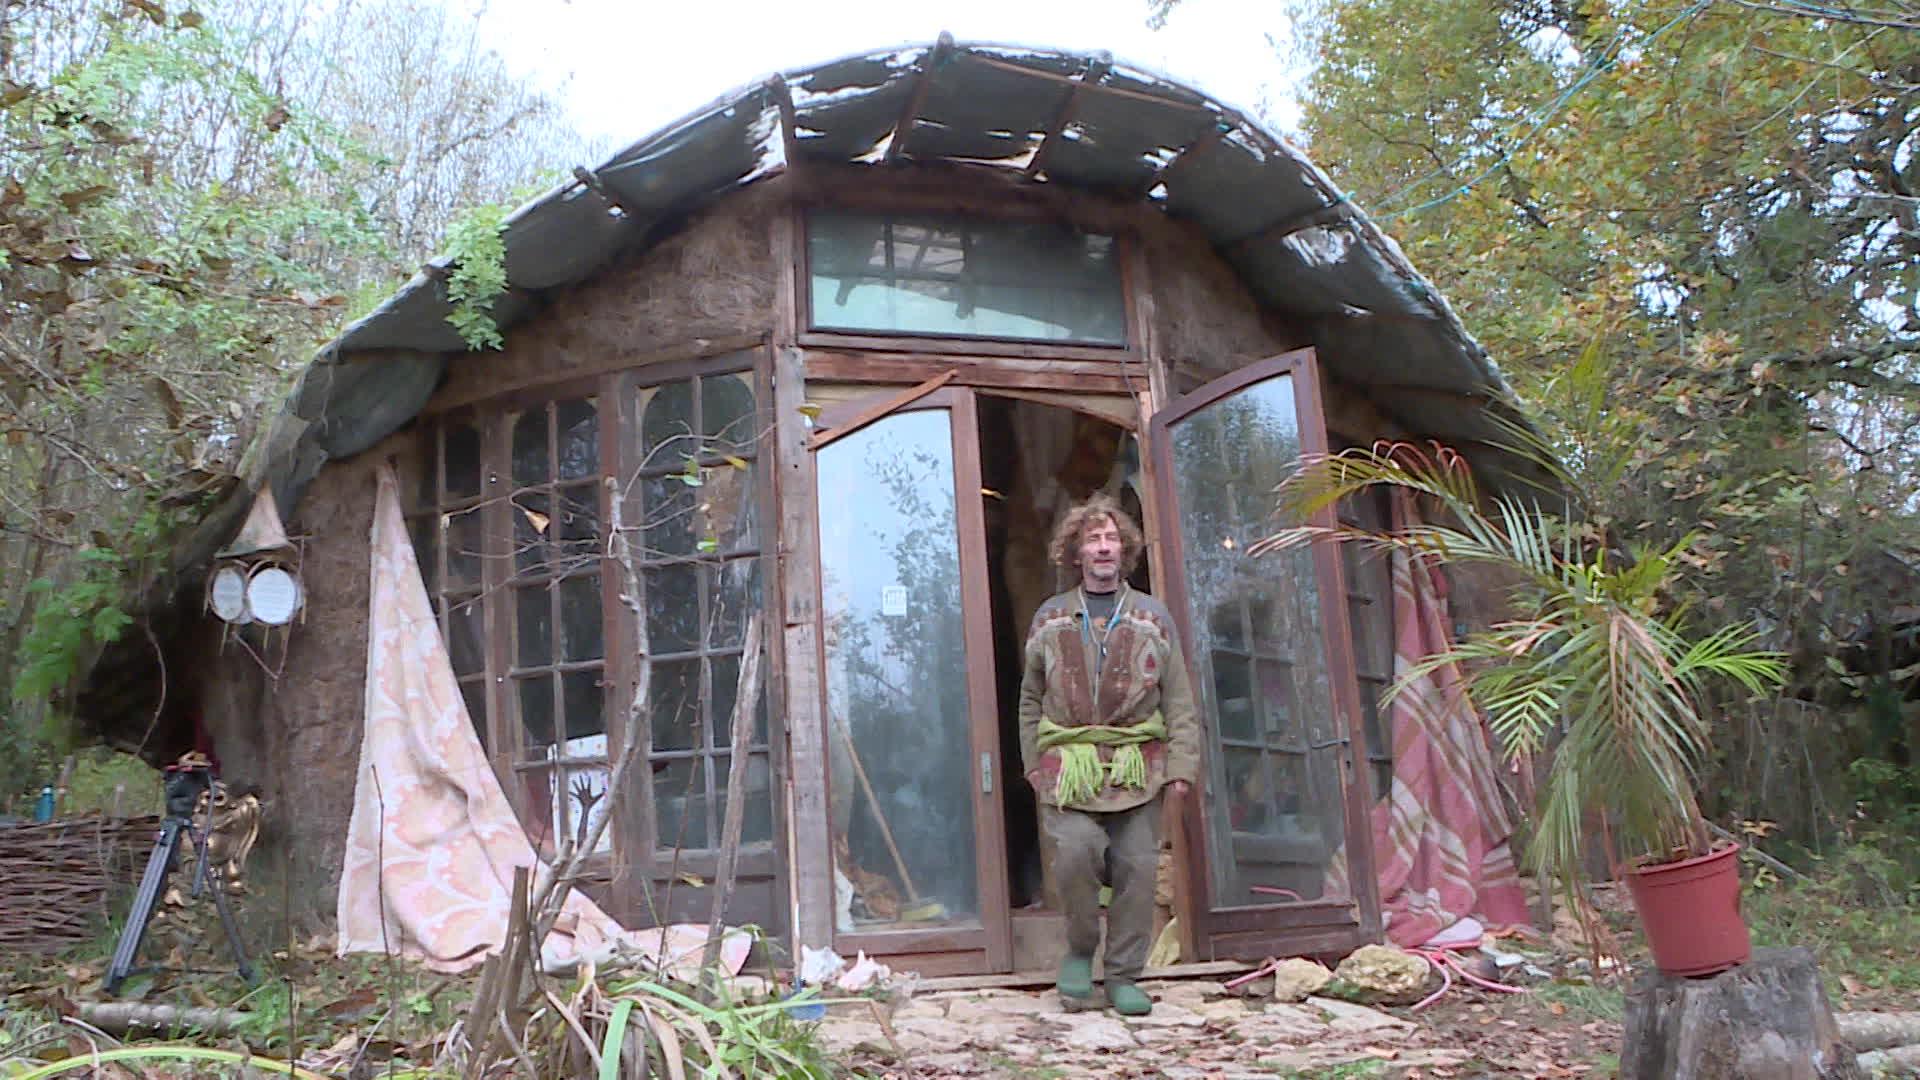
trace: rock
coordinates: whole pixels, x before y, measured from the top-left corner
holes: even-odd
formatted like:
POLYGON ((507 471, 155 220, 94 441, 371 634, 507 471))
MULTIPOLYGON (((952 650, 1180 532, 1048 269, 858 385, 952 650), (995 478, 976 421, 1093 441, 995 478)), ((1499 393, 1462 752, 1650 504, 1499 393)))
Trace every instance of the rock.
POLYGON ((1424 958, 1388 946, 1366 945, 1352 953, 1340 963, 1333 975, 1354 991, 1353 998, 1366 1003, 1413 1004, 1426 995, 1432 968, 1424 958))
POLYGON ((1239 999, 1224 998, 1196 1003, 1188 1007, 1207 1020, 1231 1025, 1247 1015, 1249 1010, 1239 999))
POLYGON ((1411 1030, 1413 1024, 1366 1006, 1324 997, 1310 997, 1306 1004, 1320 1011, 1328 1017, 1328 1025, 1335 1033, 1356 1034, 1384 1030, 1411 1030))
POLYGON ((1673 978, 1652 970, 1638 979, 1627 1000, 1620 1071, 1621 1080, 1857 1080, 1863 1075, 1852 1049, 1841 1040, 1813 954, 1805 948, 1755 950, 1749 963, 1706 979, 1673 978))
POLYGON ((882 1029, 871 1020, 859 1021, 830 1018, 819 1024, 816 1034, 822 1045, 829 1050, 838 1053, 845 1053, 859 1049, 864 1049, 882 1052, 890 1052, 891 1048, 882 1029))
POLYGON ((894 1023, 894 1030, 903 1051, 912 1056, 927 1052, 942 1053, 960 1050, 969 1043, 968 1026, 943 1019, 914 1017, 894 1023))
POLYGON ((1303 958, 1290 958, 1279 962, 1274 975, 1273 997, 1280 1002, 1300 1002, 1324 989, 1333 977, 1333 973, 1317 962, 1303 958))
POLYGON ((1104 1014, 1085 1013, 1076 1015, 1071 1023, 1063 1026, 1064 1035, 1061 1041, 1063 1046, 1072 1050, 1104 1052, 1130 1050, 1138 1045, 1124 1022, 1116 1017, 1104 1014))
POLYGON ((1329 1025, 1309 1009, 1291 1005, 1276 1005, 1264 1010, 1249 1013, 1231 1024, 1230 1031, 1251 1042, 1266 1044, 1280 1043, 1295 1044, 1325 1038, 1329 1033, 1329 1025))

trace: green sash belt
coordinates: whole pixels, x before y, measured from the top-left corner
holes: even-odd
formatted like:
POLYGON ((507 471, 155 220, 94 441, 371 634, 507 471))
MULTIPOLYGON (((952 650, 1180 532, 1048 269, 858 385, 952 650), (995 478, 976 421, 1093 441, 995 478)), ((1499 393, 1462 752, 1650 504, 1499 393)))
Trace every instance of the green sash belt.
POLYGON ((1060 749, 1060 770, 1055 792, 1056 804, 1063 808, 1093 798, 1107 782, 1117 787, 1145 788, 1147 778, 1146 764, 1140 745, 1148 742, 1167 740, 1168 732, 1162 714, 1156 711, 1144 721, 1128 726, 1063 726, 1043 717, 1039 722, 1037 745, 1040 750, 1060 749), (1099 759, 1098 746, 1114 746, 1116 750, 1111 760, 1103 766, 1099 759))

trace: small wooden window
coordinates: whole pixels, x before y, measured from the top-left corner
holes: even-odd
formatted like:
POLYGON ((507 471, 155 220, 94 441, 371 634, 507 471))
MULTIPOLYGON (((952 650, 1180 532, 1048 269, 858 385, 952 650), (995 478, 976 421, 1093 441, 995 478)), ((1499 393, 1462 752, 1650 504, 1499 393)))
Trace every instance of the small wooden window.
POLYGON ((1048 222, 980 221, 816 211, 807 219, 808 308, 813 331, 898 334, 1121 347, 1128 345, 1126 307, 1118 247, 1113 236, 1081 232, 1063 224, 1048 222))
MULTIPOLYGON (((1390 556, 1383 550, 1352 543, 1340 545, 1343 558, 1367 757, 1372 773, 1374 799, 1383 800, 1390 796, 1393 767, 1393 741, 1388 709, 1382 700, 1395 679, 1394 643, 1394 594, 1390 556)), ((1340 516, 1345 524, 1382 532, 1391 524, 1387 492, 1369 489, 1341 505, 1340 516)))

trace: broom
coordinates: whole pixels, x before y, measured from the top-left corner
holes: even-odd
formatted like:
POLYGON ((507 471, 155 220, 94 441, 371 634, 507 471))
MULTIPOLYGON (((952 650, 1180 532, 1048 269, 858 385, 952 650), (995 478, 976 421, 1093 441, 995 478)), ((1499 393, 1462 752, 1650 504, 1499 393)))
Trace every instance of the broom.
POLYGON ((945 905, 936 898, 921 898, 896 843, 880 803, 865 771, 847 724, 836 712, 832 717, 845 742, 854 773, 865 795, 884 842, 908 894, 908 901, 900 913, 900 922, 923 922, 944 920, 949 916, 945 905))

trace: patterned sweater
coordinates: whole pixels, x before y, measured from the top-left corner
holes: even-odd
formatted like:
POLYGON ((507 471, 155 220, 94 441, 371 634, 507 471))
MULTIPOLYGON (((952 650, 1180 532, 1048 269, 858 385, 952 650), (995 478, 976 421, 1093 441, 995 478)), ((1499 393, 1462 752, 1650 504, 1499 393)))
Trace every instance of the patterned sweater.
MULTIPOLYGON (((1161 602, 1140 591, 1128 591, 1105 639, 1106 661, 1092 678, 1098 652, 1082 628, 1087 617, 1078 588, 1053 596, 1036 611, 1027 639, 1019 712, 1022 765, 1043 803, 1054 805, 1060 750, 1038 750, 1038 726, 1043 717, 1063 726, 1094 724, 1127 727, 1161 713, 1169 738, 1142 745, 1148 776, 1144 788, 1105 786, 1091 799, 1078 801, 1067 809, 1103 812, 1125 810, 1151 801, 1168 780, 1197 781, 1200 733, 1188 671, 1171 616, 1161 602)), ((1097 748, 1103 764, 1111 760, 1115 749, 1105 746, 1097 748)))

